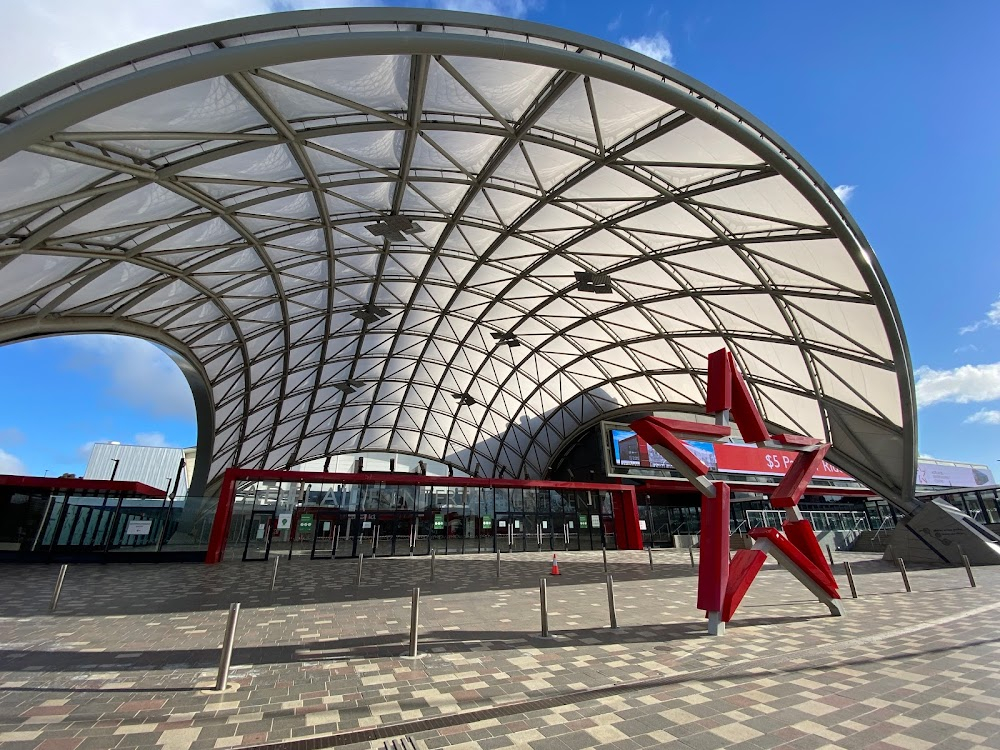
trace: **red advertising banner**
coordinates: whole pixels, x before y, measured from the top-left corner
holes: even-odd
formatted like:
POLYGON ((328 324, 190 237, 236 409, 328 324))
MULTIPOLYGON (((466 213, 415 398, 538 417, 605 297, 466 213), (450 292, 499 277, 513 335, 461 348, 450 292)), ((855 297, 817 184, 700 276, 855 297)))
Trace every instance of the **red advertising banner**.
MULTIPOLYGON (((788 471, 797 456, 797 452, 721 443, 715 443, 714 447, 717 463, 717 470, 721 472, 733 472, 750 474, 783 475, 788 471)), ((818 471, 814 474, 814 478, 845 480, 853 480, 851 476, 828 462, 823 461, 818 471)))

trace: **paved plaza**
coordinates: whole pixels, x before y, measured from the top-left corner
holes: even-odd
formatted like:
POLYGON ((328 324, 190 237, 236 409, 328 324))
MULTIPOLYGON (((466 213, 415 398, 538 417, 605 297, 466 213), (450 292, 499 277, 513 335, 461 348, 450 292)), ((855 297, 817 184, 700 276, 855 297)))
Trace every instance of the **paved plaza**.
POLYGON ((978 588, 970 588, 963 568, 911 569, 912 593, 906 593, 896 567, 860 553, 837 553, 837 574, 846 597, 846 617, 833 619, 792 577, 772 564, 766 565, 723 638, 709 638, 694 604, 696 580, 686 551, 656 550, 653 568, 643 552, 609 552, 620 628, 611 630, 601 552, 560 553, 561 577, 548 577, 549 638, 540 637, 538 580, 549 572, 550 555, 532 553, 503 555, 499 580, 492 555, 437 557, 432 583, 429 558, 366 559, 361 587, 357 585, 357 561, 281 560, 275 592, 269 591, 272 563, 70 566, 56 614, 47 611, 58 566, 4 566, 0 591, 0 747, 12 750, 201 749, 270 746, 278 748, 486 748, 525 747, 542 749, 671 747, 696 750, 723 748, 1000 748, 1000 650, 995 625, 1000 609, 1000 569, 976 568, 978 588), (231 680, 239 687, 221 694, 206 690, 214 681, 229 602, 242 602, 231 680), (411 588, 421 588, 419 659, 406 658, 411 588), (853 563, 860 597, 851 600, 840 562, 853 563))

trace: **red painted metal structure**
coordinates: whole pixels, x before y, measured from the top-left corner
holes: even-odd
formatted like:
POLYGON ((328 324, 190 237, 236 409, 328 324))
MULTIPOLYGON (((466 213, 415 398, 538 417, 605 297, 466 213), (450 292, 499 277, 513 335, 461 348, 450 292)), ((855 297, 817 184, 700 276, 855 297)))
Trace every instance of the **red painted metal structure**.
POLYGON ((700 557, 697 604, 708 616, 710 635, 721 635, 769 553, 836 615, 842 614, 836 581, 808 520, 804 519, 796 507, 830 447, 806 436, 769 433, 730 352, 723 349, 709 355, 706 412, 716 416, 716 426, 648 416, 632 423, 630 428, 659 452, 702 493, 701 514, 700 557), (801 451, 770 496, 772 507, 786 509, 783 533, 775 528, 754 529, 749 534, 755 541, 753 549, 739 551, 733 561, 729 561, 730 486, 725 482, 708 482, 709 469, 681 441, 678 436, 691 434, 718 438, 730 435, 729 416, 736 422, 744 442, 773 447, 782 446, 801 451))
POLYGON ((0 475, 0 486, 33 489, 46 489, 54 491, 66 491, 78 493, 98 493, 121 494, 127 497, 162 499, 166 497, 166 491, 139 482, 100 480, 76 478, 0 475))
POLYGON ((570 491, 577 490, 605 491, 611 493, 616 539, 620 549, 642 550, 643 546, 635 488, 630 485, 489 478, 439 477, 413 474, 369 472, 361 473, 330 473, 249 469, 234 467, 224 473, 217 510, 214 519, 205 562, 211 564, 222 562, 235 502, 235 484, 240 481, 308 482, 315 484, 367 484, 390 483, 394 485, 500 489, 541 489, 570 491))

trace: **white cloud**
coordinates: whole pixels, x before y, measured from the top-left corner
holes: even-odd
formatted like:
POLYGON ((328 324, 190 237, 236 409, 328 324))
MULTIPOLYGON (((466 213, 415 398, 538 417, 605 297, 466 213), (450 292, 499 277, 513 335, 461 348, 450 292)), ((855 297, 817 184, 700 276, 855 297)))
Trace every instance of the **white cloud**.
POLYGON ((195 416, 192 393, 185 378, 176 364, 163 350, 148 342, 130 337, 107 335, 72 336, 69 340, 79 353, 69 364, 75 369, 98 373, 107 379, 107 393, 110 397, 160 417, 175 417, 193 420, 195 416))
POLYGON ((940 402, 966 403, 990 401, 1000 399, 1000 363, 980 365, 964 365, 951 370, 935 370, 928 367, 920 367, 915 372, 917 404, 924 406, 940 402))
POLYGON ((378 5, 378 1, 294 0, 174 0, 170 2, 136 2, 132 0, 33 0, 29 2, 3 2, 4 25, 8 31, 4 36, 4 56, 7 61, 16 60, 17 64, 0 65, 0 94, 86 58, 138 41, 173 31, 219 21, 271 12, 276 7, 291 9, 361 5, 378 5))
POLYGON ((988 310, 984 319, 980 320, 975 323, 960 329, 959 333, 963 335, 974 332, 983 327, 991 327, 1000 326, 1000 299, 994 301, 988 310))
POLYGON ((970 424, 979 423, 977 424, 1000 425, 1000 410, 987 410, 983 409, 971 415, 964 420, 965 423, 970 424))
POLYGON ((669 65, 674 65, 674 58, 670 43, 662 33, 658 32, 652 35, 646 35, 634 38, 624 38, 619 41, 622 45, 635 51, 669 65))
POLYGON ((617 30, 621 25, 623 18, 623 13, 619 13, 617 17, 607 24, 607 29, 609 32, 613 32, 617 30))
POLYGON ((137 433, 135 436, 135 445, 154 447, 173 447, 167 441, 163 433, 157 432, 150 432, 146 433, 137 433))
POLYGON ((27 469, 25 464, 17 457, 1 449, 0 450, 0 474, 23 475, 27 475, 27 469))
POLYGON ((834 192, 842 202, 846 204, 851 198, 857 186, 853 185, 842 184, 834 187, 834 192))

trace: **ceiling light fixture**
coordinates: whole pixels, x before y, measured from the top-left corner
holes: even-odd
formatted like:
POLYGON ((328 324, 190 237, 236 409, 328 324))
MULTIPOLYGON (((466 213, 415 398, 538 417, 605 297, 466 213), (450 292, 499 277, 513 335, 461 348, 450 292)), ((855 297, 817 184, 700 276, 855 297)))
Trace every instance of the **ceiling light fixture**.
POLYGON ((587 271, 577 271, 575 275, 577 282, 577 291, 599 294, 610 294, 614 292, 610 275, 587 271))
POLYGON ((364 226, 372 235, 385 238, 391 243, 396 242, 402 242, 406 240, 405 234, 412 235, 423 231, 422 227, 405 216, 398 215, 386 217, 382 222, 364 226))

